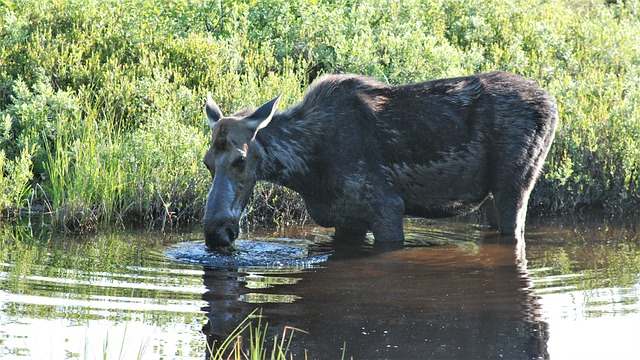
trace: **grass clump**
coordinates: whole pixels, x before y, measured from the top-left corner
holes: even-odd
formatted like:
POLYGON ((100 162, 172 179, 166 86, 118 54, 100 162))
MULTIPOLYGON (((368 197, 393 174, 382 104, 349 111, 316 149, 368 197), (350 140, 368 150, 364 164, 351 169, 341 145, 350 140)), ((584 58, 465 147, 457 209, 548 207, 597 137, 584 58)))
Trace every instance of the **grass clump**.
MULTIPOLYGON (((320 2, 299 0, 231 1, 63 0, 58 1, 6 0, 0 4, 0 214, 7 219, 25 208, 51 210, 55 227, 87 232, 108 224, 139 224, 168 227, 200 218, 210 179, 201 162, 210 135, 202 113, 205 94, 210 91, 226 113, 261 103, 281 92, 286 105, 299 101, 305 88, 321 73, 348 72, 370 75, 395 84, 470 74, 497 69, 511 71, 533 79, 558 99, 561 123, 543 175, 529 206, 534 211, 566 211, 597 207, 616 212, 634 211, 640 204, 639 186, 640 138, 640 2, 632 0, 609 4, 605 1, 550 0, 546 1, 520 0, 513 2, 411 0, 402 2, 382 0, 320 2)), ((248 221, 284 224, 306 216, 299 198, 287 191, 260 185, 248 221)))
POLYGON ((262 323, 262 314, 256 309, 241 322, 220 344, 207 344, 207 359, 214 360, 230 359, 259 360, 280 360, 293 359, 290 347, 295 333, 307 333, 304 331, 293 327, 285 326, 280 337, 278 335, 274 336, 272 344, 268 345, 267 336, 269 328, 268 323, 262 323), (248 337, 248 343, 244 340, 248 337))

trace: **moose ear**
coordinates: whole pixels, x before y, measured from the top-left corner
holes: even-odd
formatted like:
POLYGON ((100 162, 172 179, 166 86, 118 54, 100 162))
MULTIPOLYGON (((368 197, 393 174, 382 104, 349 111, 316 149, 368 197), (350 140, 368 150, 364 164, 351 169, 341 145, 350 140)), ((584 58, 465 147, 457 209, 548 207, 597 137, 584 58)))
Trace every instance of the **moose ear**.
POLYGON ((281 94, 263 105, 252 114, 245 119, 247 126, 255 132, 263 128, 268 125, 276 111, 280 100, 281 94))
POLYGON ((210 127, 213 128, 215 124, 219 119, 223 117, 221 110, 211 97, 211 93, 208 93, 205 109, 208 121, 210 127))

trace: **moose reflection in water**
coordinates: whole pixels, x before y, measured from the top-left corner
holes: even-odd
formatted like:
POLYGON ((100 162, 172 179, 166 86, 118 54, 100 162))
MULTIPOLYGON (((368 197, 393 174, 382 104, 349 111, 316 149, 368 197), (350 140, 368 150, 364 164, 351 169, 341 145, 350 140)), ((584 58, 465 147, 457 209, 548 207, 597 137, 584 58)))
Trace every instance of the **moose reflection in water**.
POLYGON ((338 237, 362 236, 370 230, 378 242, 404 243, 403 214, 431 218, 455 216, 473 211, 486 202, 493 204, 493 223, 503 235, 519 237, 523 234, 527 203, 553 139, 558 117, 554 100, 533 82, 511 73, 493 72, 479 75, 398 86, 387 85, 371 78, 354 75, 325 75, 312 84, 301 103, 277 114, 279 96, 252 112, 244 110, 226 118, 210 96, 206 105, 206 112, 212 131, 211 145, 203 160, 214 180, 207 199, 203 224, 206 244, 211 248, 229 245, 239 234, 238 222, 257 180, 266 180, 293 189, 304 199, 309 215, 321 226, 334 228, 338 237))
POLYGON ((383 358, 484 359, 548 359, 546 345, 548 336, 547 325, 539 319, 537 298, 531 294, 524 253, 514 249, 513 243, 501 244, 482 239, 476 242, 465 241, 455 245, 411 246, 392 252, 373 253, 361 245, 333 243, 333 253, 328 262, 317 268, 286 271, 241 269, 234 271, 206 269, 203 279, 207 292, 202 296, 207 303, 208 324, 203 329, 210 344, 225 337, 251 312, 260 307, 274 336, 286 325, 308 331, 294 335, 294 356, 304 356, 306 350, 311 358, 340 359, 346 343, 346 358, 373 359, 383 358))

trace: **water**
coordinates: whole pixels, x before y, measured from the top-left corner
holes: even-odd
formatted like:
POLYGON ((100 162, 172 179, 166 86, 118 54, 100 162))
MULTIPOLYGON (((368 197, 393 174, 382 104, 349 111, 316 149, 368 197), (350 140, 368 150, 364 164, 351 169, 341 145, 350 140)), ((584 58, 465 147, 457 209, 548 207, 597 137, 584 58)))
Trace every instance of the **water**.
POLYGON ((307 331, 294 333, 292 353, 298 358, 336 359, 353 357, 357 359, 526 359, 530 358, 577 359, 640 359, 640 238, 636 222, 593 218, 529 219, 526 250, 500 242, 471 221, 407 220, 405 249, 378 253, 369 243, 333 243, 329 230, 311 226, 276 233, 253 233, 250 240, 240 240, 233 250, 213 254, 205 251, 201 235, 195 232, 169 238, 147 233, 121 233, 75 238, 33 234, 29 227, 0 229, 0 357, 10 359, 205 359, 206 343, 219 341, 256 309, 261 309, 263 322, 269 322, 269 335, 281 334, 286 325, 307 331))

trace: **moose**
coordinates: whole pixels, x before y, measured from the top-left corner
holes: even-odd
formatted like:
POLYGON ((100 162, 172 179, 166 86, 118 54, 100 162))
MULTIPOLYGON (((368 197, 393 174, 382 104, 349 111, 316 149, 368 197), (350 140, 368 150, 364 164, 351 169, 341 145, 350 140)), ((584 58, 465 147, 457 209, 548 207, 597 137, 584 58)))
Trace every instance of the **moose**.
POLYGON ((407 215, 428 218, 451 217, 476 211, 484 202, 491 204, 493 223, 502 235, 518 239, 523 238, 528 201, 550 148, 558 121, 557 107, 553 98, 532 81, 508 72, 497 71, 469 76, 402 85, 389 85, 370 77, 348 74, 325 74, 312 83, 299 104, 277 113, 280 95, 253 111, 243 110, 231 116, 225 116, 209 94, 205 110, 212 132, 211 143, 203 161, 214 179, 206 203, 203 225, 206 246, 211 249, 229 245, 239 236, 239 218, 247 205, 257 180, 265 180, 292 189, 302 197, 311 218, 322 227, 335 227, 335 237, 364 237, 369 230, 377 243, 402 244, 404 240, 403 217, 407 215))

